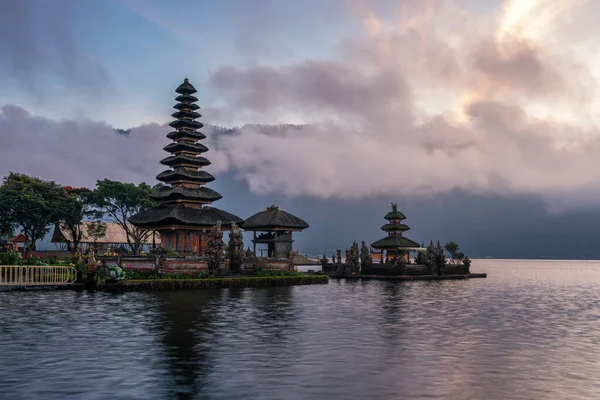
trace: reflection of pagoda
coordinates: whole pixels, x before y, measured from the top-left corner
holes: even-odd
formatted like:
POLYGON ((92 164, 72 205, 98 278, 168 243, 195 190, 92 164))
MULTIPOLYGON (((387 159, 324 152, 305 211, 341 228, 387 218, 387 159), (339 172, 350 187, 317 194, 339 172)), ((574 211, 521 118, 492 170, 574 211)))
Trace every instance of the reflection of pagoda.
POLYGON ((196 110, 200 107, 194 103, 199 100, 193 95, 197 91, 187 79, 175 90, 179 95, 174 99, 178 102, 174 107, 177 111, 171 115, 178 120, 168 124, 175 129, 166 136, 174 141, 163 148, 172 155, 161 160, 161 164, 171 167, 157 175, 156 179, 167 184, 156 191, 153 196, 161 205, 131 217, 129 221, 139 228, 159 231, 162 245, 182 253, 200 254, 206 245, 206 231, 221 221, 223 229, 229 229, 232 223, 241 223, 242 219, 228 212, 206 205, 223 198, 220 194, 204 185, 216 179, 212 175, 200 168, 210 165, 210 160, 199 155, 208 151, 207 147, 197 141, 207 138, 203 133, 196 131, 204 125, 195 119, 201 116, 196 110))
POLYGON ((383 255, 386 250, 388 257, 392 256, 394 258, 400 257, 405 258, 407 257, 409 251, 415 250, 420 247, 419 244, 407 238, 402 236, 402 233, 410 229, 407 225, 403 224, 402 220, 406 219, 405 215, 397 210, 397 204, 392 202, 392 211, 388 212, 384 218, 389 222, 380 228, 389 235, 371 244, 371 247, 381 251, 381 257, 382 263, 384 258, 383 255))

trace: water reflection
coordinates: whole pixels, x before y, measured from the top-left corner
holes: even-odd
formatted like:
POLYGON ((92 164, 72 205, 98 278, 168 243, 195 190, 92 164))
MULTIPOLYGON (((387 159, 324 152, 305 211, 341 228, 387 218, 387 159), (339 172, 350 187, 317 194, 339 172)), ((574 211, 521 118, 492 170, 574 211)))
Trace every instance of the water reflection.
POLYGON ((215 300, 219 293, 214 291, 200 291, 196 292, 166 292, 157 295, 159 302, 157 309, 162 318, 162 325, 164 332, 161 332, 163 347, 169 370, 174 382, 167 387, 173 388, 173 393, 179 398, 184 399, 191 398, 199 392, 203 386, 202 378, 209 375, 211 365, 209 351, 202 344, 206 342, 211 332, 212 315, 210 311, 210 302, 215 300))
POLYGON ((516 265, 506 262, 486 265, 489 279, 447 282, 392 282, 332 281, 328 285, 184 292, 119 294, 56 292, 0 293, 0 394, 11 399, 296 399, 319 398, 370 399, 561 399, 566 398, 595 399, 600 391, 600 351, 597 346, 600 341, 600 268, 534 264, 516 265))

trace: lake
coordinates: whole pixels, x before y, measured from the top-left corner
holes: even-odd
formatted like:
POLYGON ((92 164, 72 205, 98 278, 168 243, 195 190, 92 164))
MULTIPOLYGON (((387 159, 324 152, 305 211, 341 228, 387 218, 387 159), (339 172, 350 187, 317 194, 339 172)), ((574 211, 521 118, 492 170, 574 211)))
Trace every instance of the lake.
POLYGON ((0 398, 12 399, 405 399, 596 399, 600 393, 600 262, 475 260, 471 270, 488 273, 488 279, 429 282, 401 282, 332 280, 326 285, 230 290, 116 294, 80 292, 0 292, 0 398))

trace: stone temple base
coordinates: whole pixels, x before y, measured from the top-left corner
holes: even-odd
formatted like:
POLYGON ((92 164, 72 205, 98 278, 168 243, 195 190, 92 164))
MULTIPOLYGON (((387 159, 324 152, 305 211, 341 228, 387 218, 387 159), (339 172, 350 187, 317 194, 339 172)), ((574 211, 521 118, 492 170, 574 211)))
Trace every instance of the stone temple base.
MULTIPOLYGON (((157 258, 141 257, 124 257, 120 258, 114 257, 98 257, 98 261, 100 265, 117 265, 123 268, 127 268, 145 270, 153 270, 157 268, 157 258)), ((183 257, 169 257, 162 259, 160 267, 164 269, 184 272, 189 271, 196 271, 208 268, 208 262, 202 257, 189 258, 183 257)))

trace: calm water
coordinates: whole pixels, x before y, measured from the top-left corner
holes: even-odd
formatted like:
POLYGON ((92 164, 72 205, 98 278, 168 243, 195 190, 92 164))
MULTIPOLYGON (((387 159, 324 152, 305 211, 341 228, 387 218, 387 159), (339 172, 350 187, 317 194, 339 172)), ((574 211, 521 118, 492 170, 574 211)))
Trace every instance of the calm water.
POLYGON ((600 263, 556 262, 475 261, 473 270, 489 272, 488 279, 438 282, 360 282, 332 281, 327 285, 299 287, 209 291, 117 294, 60 292, 0 292, 0 399, 381 399, 597 399, 600 395, 600 263))

